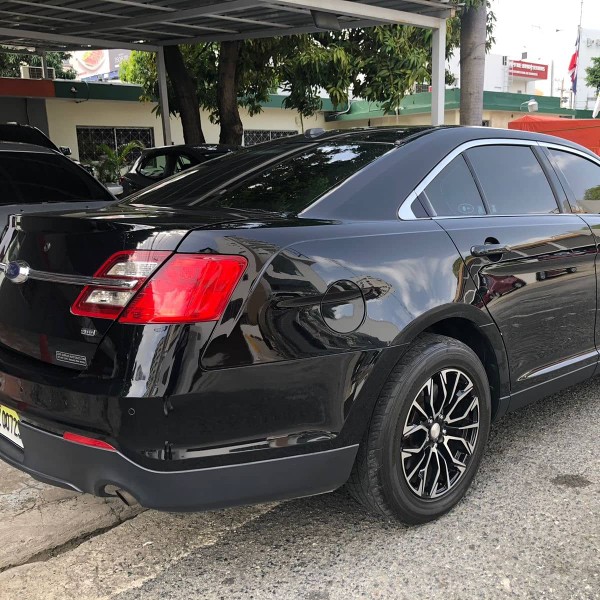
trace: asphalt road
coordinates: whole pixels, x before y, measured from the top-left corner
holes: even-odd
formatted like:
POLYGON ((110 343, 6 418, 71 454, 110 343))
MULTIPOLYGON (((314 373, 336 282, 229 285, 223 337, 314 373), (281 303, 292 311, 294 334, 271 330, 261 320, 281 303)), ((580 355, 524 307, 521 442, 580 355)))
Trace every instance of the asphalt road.
POLYGON ((410 528, 370 516, 342 492, 279 504, 192 515, 167 515, 148 510, 86 540, 78 540, 29 563, 0 572, 0 596, 3 600, 116 598, 120 600, 258 599, 346 600, 355 598, 410 599, 600 599, 600 378, 503 418, 493 429, 487 455, 470 493, 452 513, 432 524, 410 528))

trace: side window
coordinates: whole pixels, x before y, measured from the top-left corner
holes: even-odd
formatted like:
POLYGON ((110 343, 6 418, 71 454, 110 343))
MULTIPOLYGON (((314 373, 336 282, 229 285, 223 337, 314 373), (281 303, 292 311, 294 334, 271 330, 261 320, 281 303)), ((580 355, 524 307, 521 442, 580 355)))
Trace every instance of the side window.
POLYGON ((531 148, 524 146, 504 145, 478 147, 467 151, 466 154, 472 165, 480 184, 491 214, 504 215, 527 214, 547 214, 560 212, 551 186, 540 164, 531 148))
POLYGON ((576 198, 576 205, 572 207, 575 212, 600 214, 600 165, 584 158, 565 151, 550 149, 551 156, 564 175, 576 198))
POLYGON ((435 212, 437 216, 462 216, 485 215, 486 211, 480 193, 462 154, 448 164, 427 187, 423 194, 435 212))
POLYGON ((165 176, 167 163, 167 154, 155 154, 142 160, 139 170, 141 175, 155 179, 159 179, 165 176))
POLYGON ((186 169, 195 164, 195 161, 192 161, 191 157, 182 154, 177 156, 174 169, 174 173, 178 173, 186 169))

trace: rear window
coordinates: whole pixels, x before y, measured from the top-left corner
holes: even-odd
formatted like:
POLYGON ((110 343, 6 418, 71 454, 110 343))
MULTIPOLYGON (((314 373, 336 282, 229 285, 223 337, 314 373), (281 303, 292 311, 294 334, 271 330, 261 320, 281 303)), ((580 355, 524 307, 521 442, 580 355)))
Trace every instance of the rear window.
POLYGON ((27 204, 99 200, 114 201, 113 197, 92 177, 68 159, 60 155, 46 154, 0 152, 0 205, 27 204))
POLYGON ((58 149, 45 134, 36 128, 16 125, 0 125, 0 140, 8 142, 16 142, 33 144, 57 150, 58 149))
POLYGON ((221 207, 268 211, 278 213, 297 214, 309 206, 327 191, 345 180, 394 147, 390 144, 357 142, 324 142, 312 144, 279 144, 263 146, 239 152, 189 169, 161 183, 127 198, 124 204, 136 204, 186 208, 201 207, 221 207))

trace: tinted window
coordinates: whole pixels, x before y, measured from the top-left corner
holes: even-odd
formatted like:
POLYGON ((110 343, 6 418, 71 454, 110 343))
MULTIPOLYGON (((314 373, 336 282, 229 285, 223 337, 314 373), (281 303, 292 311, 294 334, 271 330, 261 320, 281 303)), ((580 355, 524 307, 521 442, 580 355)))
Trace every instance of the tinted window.
POLYGON ((197 162, 190 157, 186 155, 177 155, 177 159, 175 164, 174 173, 180 172, 188 168, 197 162))
POLYGON ((564 151, 554 150, 550 150, 555 162, 565 176, 569 185, 575 194, 576 204, 573 208, 574 211, 585 213, 600 213, 600 166, 593 162, 582 157, 564 151))
POLYGON ((443 169, 439 175, 431 182, 424 192, 437 216, 460 216, 483 215, 486 211, 479 192, 469 169, 463 157, 459 156, 443 169))
POLYGON ((528 146, 488 146, 471 149, 466 153, 472 164, 488 203, 491 214, 516 214, 555 213, 559 212, 555 197, 544 172, 534 153, 528 146))
POLYGON ((164 154, 156 154, 149 157, 142 159, 139 171, 141 175, 155 179, 159 179, 165 176, 167 161, 167 156, 164 154))
POLYGON ((0 140, 5 141, 27 143, 41 146, 57 150, 58 149, 45 134, 36 128, 32 127, 16 125, 10 125, 0 125, 0 140))
POLYGON ((92 177, 65 157, 51 154, 7 153, 0 151, 0 204, 28 204, 44 202, 59 202, 99 200, 114 201, 113 197, 92 177))
POLYGON ((392 148, 390 144, 338 142, 273 144, 253 148, 193 167, 176 175, 164 184, 150 188, 128 198, 125 203, 166 206, 195 207, 230 207, 244 209, 255 209, 296 214, 306 208, 332 187, 343 181, 392 148))

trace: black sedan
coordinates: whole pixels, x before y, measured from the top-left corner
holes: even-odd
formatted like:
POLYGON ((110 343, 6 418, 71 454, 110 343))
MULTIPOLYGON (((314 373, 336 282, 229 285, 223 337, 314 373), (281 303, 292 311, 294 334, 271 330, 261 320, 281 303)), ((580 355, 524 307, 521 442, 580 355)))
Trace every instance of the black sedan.
POLYGON ((388 128, 333 132, 278 140, 191 168, 116 205, 84 214, 24 215, 13 218, 2 240, 0 287, 0 457, 11 464, 55 485, 99 495, 115 494, 161 510, 191 511, 319 494, 346 484, 353 495, 377 513, 418 524, 447 513, 463 496, 478 470, 492 421, 510 411, 595 375, 599 364, 596 271, 600 225, 600 158, 567 141, 529 133, 479 128, 388 128))
POLYGON ((120 182, 123 188, 123 194, 127 195, 145 188, 166 178, 194 166, 225 155, 237 149, 236 147, 224 145, 175 145, 148 149, 144 150, 127 173, 121 177, 120 182))

